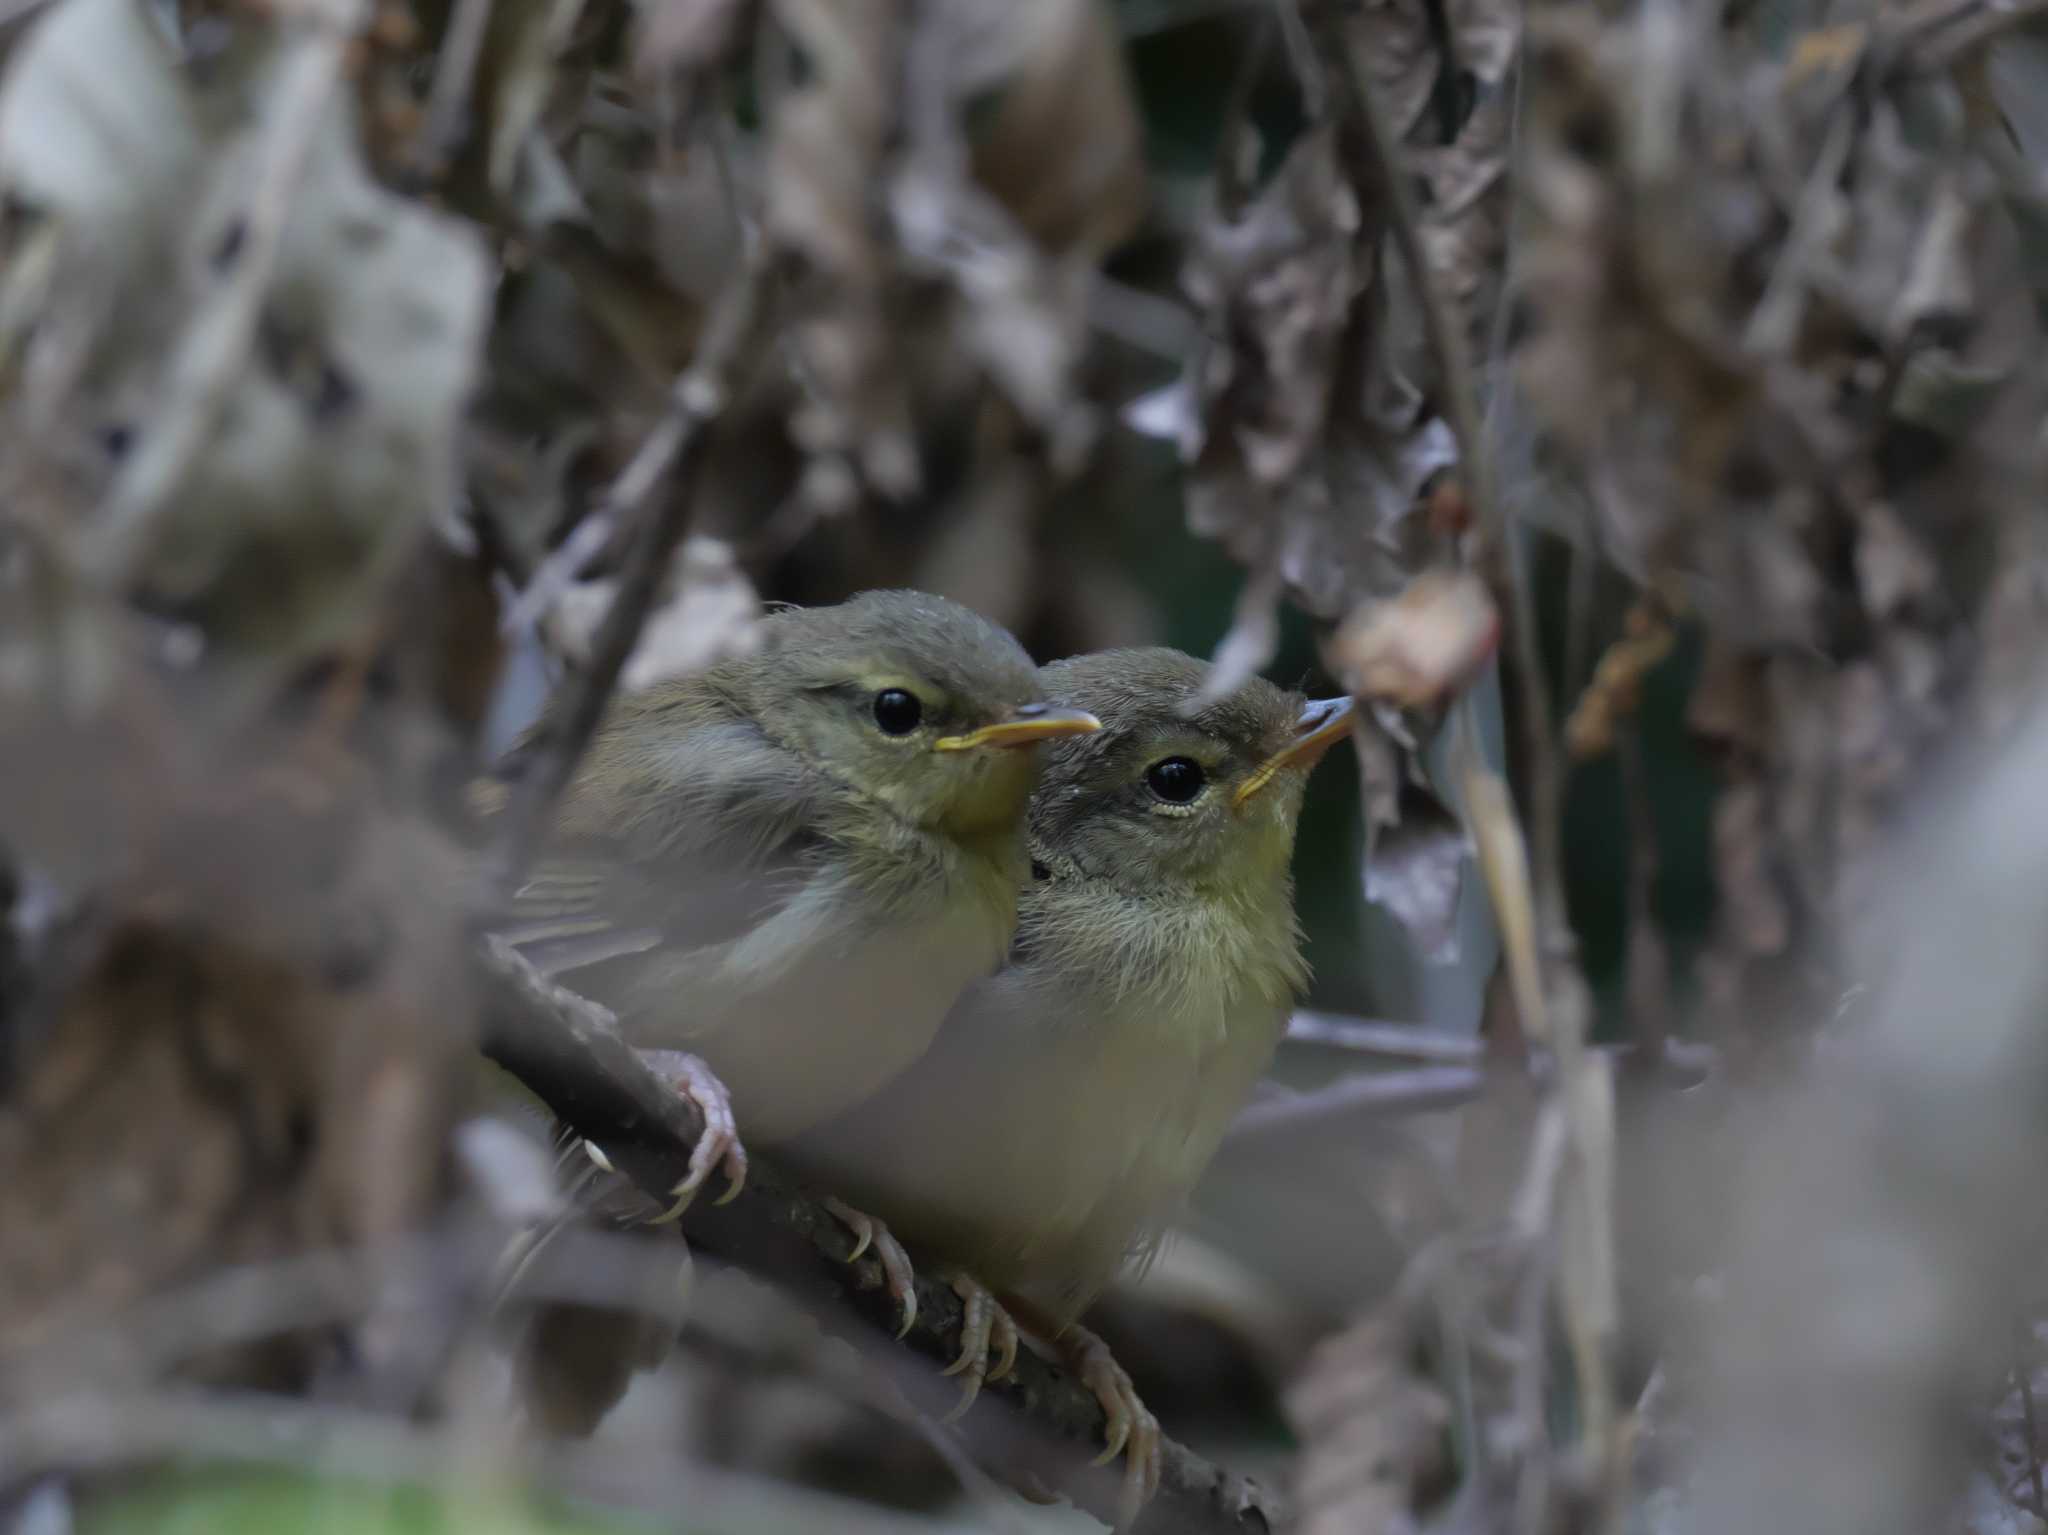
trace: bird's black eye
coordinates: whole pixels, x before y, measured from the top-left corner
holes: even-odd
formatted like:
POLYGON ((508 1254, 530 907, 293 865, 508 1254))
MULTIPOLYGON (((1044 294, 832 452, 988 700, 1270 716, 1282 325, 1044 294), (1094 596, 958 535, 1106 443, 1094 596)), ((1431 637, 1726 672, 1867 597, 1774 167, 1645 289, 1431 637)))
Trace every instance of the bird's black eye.
POLYGON ((1191 759, 1177 756, 1161 760, 1147 769, 1146 780, 1152 792, 1161 800, 1174 804, 1187 804, 1196 799, 1204 787, 1205 775, 1200 765, 1191 759))
POLYGON ((889 688, 881 691, 874 697, 873 712, 876 723, 885 733, 896 736, 906 735, 917 728, 922 718, 922 704, 915 694, 900 688, 889 688))

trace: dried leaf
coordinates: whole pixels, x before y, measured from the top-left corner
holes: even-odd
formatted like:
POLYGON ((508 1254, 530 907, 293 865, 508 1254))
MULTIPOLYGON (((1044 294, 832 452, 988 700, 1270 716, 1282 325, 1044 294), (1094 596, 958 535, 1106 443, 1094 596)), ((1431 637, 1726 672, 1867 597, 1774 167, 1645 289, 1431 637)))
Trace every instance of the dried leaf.
POLYGON ((1346 619, 1329 642, 1326 652, 1333 670, 1355 697, 1415 710, 1440 704, 1462 688, 1496 650, 1500 632, 1499 616, 1484 582, 1470 572, 1433 569, 1420 574, 1397 598, 1363 604, 1346 619))
MULTIPOLYGON (((58 281, 76 295, 113 306, 90 344, 91 399, 65 413, 70 432, 115 431, 140 440, 102 474, 118 504, 143 507, 132 568, 151 597, 200 621, 212 642, 247 656, 320 644, 354 616, 363 585, 387 578, 396 548, 451 509, 456 486, 455 433, 477 363, 489 289, 485 253, 468 229, 381 189, 365 171, 345 104, 309 94, 333 40, 282 34, 258 51, 254 79, 194 85, 139 0, 64 0, 20 46, 0 102, 0 176, 10 196, 50 215, 69 254, 58 281), (253 226, 277 218, 276 245, 257 261, 253 226), (280 161, 279 135, 304 134, 302 161, 280 161), (251 88, 264 108, 253 124, 231 107, 251 88), (258 168, 297 172, 274 187, 253 174, 258 168), (251 207, 251 198, 276 195, 284 207, 251 207)), ((71 442, 69 463, 105 464, 106 455, 71 442)), ((109 529, 86 520, 77 535, 88 543, 109 529)))
POLYGON ((1864 604, 1873 617, 1885 622, 1934 593, 1939 573, 1930 554, 1887 503, 1874 501, 1861 508, 1855 555, 1857 582, 1864 604))
POLYGON ((491 0, 490 28, 479 70, 488 88, 484 105, 488 123, 487 160, 489 184, 498 196, 510 194, 524 150, 540 120, 555 80, 554 62, 582 13, 585 0, 491 0))
POLYGON ((1333 133, 1311 133, 1296 145, 1269 187, 1234 220, 1213 212, 1201 225, 1185 282, 1190 295, 1203 310, 1213 349, 1190 376, 1210 424, 1208 441, 1217 451, 1242 456, 1243 471, 1260 487, 1278 486, 1299 474, 1325 431, 1344 332, 1353 303, 1371 277, 1371 255, 1356 248, 1363 220, 1355 195, 1339 170, 1333 133))
POLYGON ((658 79, 673 72, 701 70, 727 54, 750 7, 749 0, 649 0, 640 7, 638 34, 634 51, 634 68, 646 79, 658 79))
POLYGON ((1761 787, 1751 784, 1723 789, 1713 813, 1714 864, 1723 928, 1747 956, 1766 957, 1783 953, 1792 935, 1788 904, 1774 877, 1771 830, 1765 822, 1766 802, 1761 787))
POLYGON ((1002 36, 994 71, 1006 77, 992 118, 972 142, 972 169, 975 180, 996 197, 1039 248, 1056 257, 1077 254, 1090 264, 1128 235, 1144 209, 1145 186, 1139 122, 1118 38, 1107 7, 1099 0, 1045 0, 1023 7, 1006 0, 950 0, 954 7, 995 11, 1002 36))
POLYGON ((1403 1300, 1399 1298, 1318 1345, 1287 1395, 1287 1412, 1304 1446, 1296 1476, 1295 1493, 1303 1535, 1402 1535, 1418 1527, 1415 1508, 1419 1488, 1443 1465, 1451 1407, 1440 1392, 1412 1368, 1416 1337, 1403 1300))
MULTIPOLYGON (((699 535, 686 539, 676 556, 673 595, 650 616, 639 641, 621 672, 620 687, 637 691, 704 668, 725 656, 751 653, 759 644, 757 624, 762 612, 759 596, 724 541, 699 535)), ((585 659, 615 595, 616 583, 608 580, 577 583, 558 600, 543 626, 553 649, 577 663, 585 659)))
POLYGON ((1189 365, 1185 387, 1198 427, 1174 420, 1192 465, 1186 489, 1190 528, 1220 542, 1248 568, 1277 572, 1298 604, 1320 616, 1336 619, 1368 598, 1394 595, 1423 562, 1433 531, 1418 511, 1428 480, 1455 461, 1455 447, 1443 422, 1425 412, 1420 394, 1395 370, 1367 299, 1378 269, 1377 236, 1342 171, 1332 130, 1319 128, 1298 140, 1269 184, 1234 217, 1214 206, 1200 223, 1184 282, 1202 311, 1207 341, 1189 365))
POLYGON ((1675 631, 1649 601, 1638 601, 1629 611, 1622 636, 1603 654, 1588 685, 1565 723, 1565 742, 1572 757, 1583 760, 1611 749, 1617 722, 1635 710, 1643 678, 1669 654, 1675 643, 1675 631))
POLYGON ((869 190, 882 179, 886 105, 893 94, 891 51, 900 21, 896 0, 856 0, 837 6, 779 0, 775 13, 811 62, 811 81, 785 98, 775 118, 767 162, 763 234, 793 270, 789 290, 795 342, 813 389, 806 444, 811 454, 850 456, 882 494, 902 498, 914 493, 920 477, 902 376, 896 367, 884 297, 888 258, 869 220, 869 190))
POLYGON ((1473 847, 1457 817, 1430 792, 1412 783, 1402 785, 1394 819, 1371 840, 1363 869, 1363 892, 1367 901, 1384 908, 1399 922, 1426 963, 1447 964, 1458 959, 1457 918, 1465 865, 1473 847))

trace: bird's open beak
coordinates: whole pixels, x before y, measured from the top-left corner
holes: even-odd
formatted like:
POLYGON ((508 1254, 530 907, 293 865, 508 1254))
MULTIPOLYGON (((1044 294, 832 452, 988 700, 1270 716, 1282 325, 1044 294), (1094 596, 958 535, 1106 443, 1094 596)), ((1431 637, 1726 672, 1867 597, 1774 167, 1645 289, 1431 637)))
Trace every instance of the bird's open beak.
POLYGON ((1268 785, 1284 770, 1293 767, 1310 768, 1329 748, 1350 731, 1354 710, 1353 700, 1347 697, 1308 702, 1297 721, 1295 734, 1288 744, 1259 766, 1236 790, 1232 805, 1240 807, 1268 785))
POLYGON ((1055 737, 1093 733, 1102 727, 1096 716, 1082 710, 1035 703, 1021 706, 1006 718, 964 734, 939 738, 933 744, 935 750, 958 751, 986 747, 1022 747, 1055 737))

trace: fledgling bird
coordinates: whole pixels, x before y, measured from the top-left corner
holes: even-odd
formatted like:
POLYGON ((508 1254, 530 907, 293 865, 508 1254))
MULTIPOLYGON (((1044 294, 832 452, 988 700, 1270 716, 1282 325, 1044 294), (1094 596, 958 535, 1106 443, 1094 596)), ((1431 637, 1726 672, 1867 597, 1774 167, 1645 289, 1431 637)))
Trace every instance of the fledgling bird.
POLYGON ((766 618, 759 650, 613 703, 565 795, 546 856, 517 895, 502 934, 545 974, 614 1009, 634 1045, 699 1053, 724 1082, 749 1142, 779 1142, 860 1100, 921 1053, 964 986, 996 969, 1009 943, 1028 866, 1022 818, 1040 769, 1038 743, 1099 728, 1090 714, 1044 703, 1034 664, 1010 634, 958 604, 921 593, 878 590, 830 608, 780 610, 766 618))
MULTIPOLYGON (((1009 633, 957 603, 913 591, 871 591, 831 608, 778 610, 763 621, 759 649, 656 688, 616 698, 565 794, 550 843, 498 931, 543 974, 612 1009, 631 1044, 700 1058, 730 1097, 730 1122, 750 1146, 777 1145, 861 1101, 923 1052, 964 987, 996 969, 1009 945, 1029 867, 1022 824, 1046 740, 1097 730, 1093 716, 1044 701, 1036 666, 1009 633)), ((898 1297, 909 1308, 908 1265, 857 1210, 844 1216, 892 1257, 898 1297)), ((718 1120, 716 1083, 686 1076, 682 1084, 718 1120)))
POLYGON ((1305 976, 1289 867, 1307 775, 1326 749, 1350 730, 1350 700, 1311 702, 1256 678, 1223 700, 1196 706, 1207 665, 1172 649, 1131 649, 1078 657, 1042 669, 1044 690, 1100 717, 1102 731, 1053 746, 1029 816, 1032 870, 1008 964, 963 995, 925 1056, 856 1108, 798 1139, 783 1156, 888 1223, 900 1238, 949 1264, 970 1314, 960 1362, 971 1402, 996 1341, 999 1378, 1015 1355, 1015 1318, 1054 1335, 1102 1401, 1111 1426, 1108 1456, 1126 1450, 1126 1506, 1133 1509, 1157 1486, 1158 1432, 1121 1370, 1077 1319, 1127 1262, 1149 1252, 1214 1153, 1226 1128, 1271 1060, 1305 976))

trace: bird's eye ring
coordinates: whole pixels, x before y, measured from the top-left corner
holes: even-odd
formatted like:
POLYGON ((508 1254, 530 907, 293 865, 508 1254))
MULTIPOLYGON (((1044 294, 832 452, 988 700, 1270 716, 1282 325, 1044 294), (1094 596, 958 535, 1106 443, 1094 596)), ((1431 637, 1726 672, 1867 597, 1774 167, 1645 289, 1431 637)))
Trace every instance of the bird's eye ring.
POLYGON ((1156 762, 1146 772, 1146 782, 1152 793, 1159 799, 1169 804, 1184 805, 1192 803, 1201 793, 1205 785, 1205 775, 1200 765, 1189 757, 1175 756, 1156 762))
POLYGON ((873 715, 878 726, 884 733, 894 736, 906 735, 915 730, 921 722, 924 708, 915 694, 903 688, 886 688, 877 693, 873 703, 873 715))

